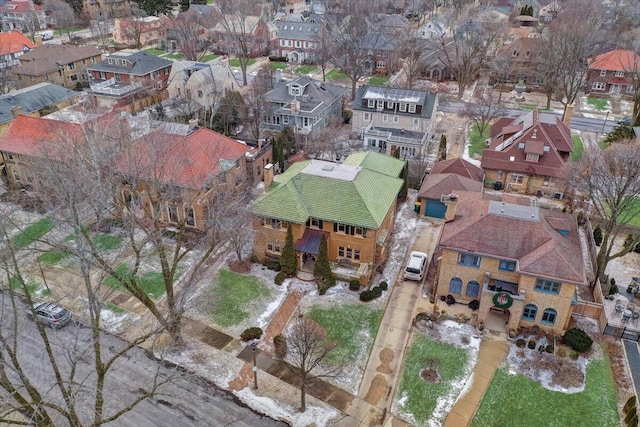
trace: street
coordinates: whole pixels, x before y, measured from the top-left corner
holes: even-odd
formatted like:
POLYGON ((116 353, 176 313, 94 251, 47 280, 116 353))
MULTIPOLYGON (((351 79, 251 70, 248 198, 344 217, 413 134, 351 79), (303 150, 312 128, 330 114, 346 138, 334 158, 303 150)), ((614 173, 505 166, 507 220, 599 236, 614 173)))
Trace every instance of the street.
MULTIPOLYGON (((143 401, 131 411, 107 425, 139 427, 148 426, 246 426, 284 427, 288 424, 255 413, 241 404, 231 393, 224 391, 194 375, 150 359, 142 349, 135 347, 115 362, 108 373, 105 388, 105 417, 110 416, 116 411, 130 404, 143 390, 147 389, 156 381, 163 382, 154 397, 143 401)), ((71 324, 59 330, 45 329, 62 373, 65 384, 69 383, 80 418, 85 422, 90 422, 95 396, 95 380, 93 352, 91 341, 91 328, 71 324), (75 365, 75 374, 69 374, 75 365)), ((62 403, 58 390, 54 385, 53 371, 48 361, 43 342, 34 323, 27 319, 25 306, 17 299, 18 314, 15 318, 9 296, 1 293, 0 302, 2 328, 0 332, 5 339, 11 339, 13 332, 12 325, 17 325, 17 351, 21 366, 31 382, 49 402, 62 403)), ((102 333, 103 353, 107 358, 124 347, 125 342, 114 336, 102 333)), ((52 410, 51 414, 56 426, 68 425, 67 421, 52 410)), ((16 385, 16 373, 7 361, 4 368, 16 385)), ((8 399, 5 390, 1 388, 3 408, 16 402, 8 399)))

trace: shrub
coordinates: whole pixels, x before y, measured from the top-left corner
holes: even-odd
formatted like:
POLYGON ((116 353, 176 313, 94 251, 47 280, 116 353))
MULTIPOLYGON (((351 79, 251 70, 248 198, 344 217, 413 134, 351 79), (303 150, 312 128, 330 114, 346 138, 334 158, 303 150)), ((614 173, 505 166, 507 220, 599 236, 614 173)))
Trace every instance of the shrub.
POLYGON ((259 259, 257 255, 255 254, 253 254, 249 257, 249 261, 253 263, 259 263, 259 259))
POLYGON ((375 286, 377 287, 372 288, 372 290, 371 290, 374 296, 374 298, 378 298, 382 295, 383 291, 379 286, 375 286))
POLYGON ((318 282, 318 291, 319 295, 323 295, 326 294, 327 290, 332 287, 336 285, 336 279, 331 276, 327 276, 329 277, 325 277, 318 282))
POLYGON ((596 245, 596 246, 600 246, 603 240, 603 235, 600 226, 596 226, 596 227, 593 231, 593 238, 596 245))
MULTIPOLYGON (((609 295, 614 295, 618 293, 619 291, 618 286, 614 284, 612 284, 609 291, 609 295)), ((612 279, 611 279, 612 281, 614 280, 612 279)))
POLYGON ((384 291, 386 291, 388 288, 388 283, 386 281, 382 281, 381 283, 380 281, 379 287, 384 291))
POLYGON ((624 418, 625 423, 628 425, 633 425, 634 427, 638 424, 630 424, 631 419, 638 414, 635 413, 638 411, 630 411, 628 412, 627 412, 624 418))
POLYGON ((268 59, 272 62, 288 62, 288 60, 286 56, 269 56, 268 59))
POLYGON ((352 291, 358 291, 360 288, 360 282, 357 280, 351 280, 349 283, 349 289, 352 291))
POLYGON ((521 338, 517 340, 516 341, 516 346, 519 348, 524 348, 526 345, 526 340, 521 338))
POLYGON ((535 340, 529 340, 527 344, 527 347, 530 349, 535 349, 537 344, 535 340))
POLYGON ((279 334, 274 337, 273 341, 274 347, 274 353, 276 357, 282 359, 287 356, 286 355, 288 350, 286 339, 283 335, 279 334))
POLYGON ((241 334, 241 340, 244 341, 249 341, 255 339, 259 339, 262 335, 263 332, 261 328, 257 327, 252 327, 245 329, 241 334))
POLYGON ((287 276, 285 272, 279 271, 275 277, 274 282, 277 285, 281 285, 286 278, 287 276))
POLYGON ((551 344, 550 344, 546 346, 545 349, 546 352, 552 354, 554 350, 554 346, 551 344))
POLYGON ((372 300, 373 299, 373 295, 371 291, 367 290, 363 291, 362 291, 359 296, 360 301, 367 302, 372 300))
POLYGON ((638 416, 637 412, 630 412, 630 414, 633 414, 629 421, 625 421, 627 426, 630 427, 636 427, 638 424, 638 416))
POLYGON ((352 111, 344 110, 342 114, 344 124, 349 124, 352 118, 353 114, 353 112, 352 111))
POLYGON ((623 409, 623 410, 625 414, 629 412, 631 409, 636 407, 637 399, 638 398, 634 395, 627 400, 627 401, 623 409))
POLYGON ((276 271, 280 271, 281 270, 281 266, 278 260, 271 260, 267 262, 267 268, 270 270, 276 271))
POLYGON ((584 352, 590 349, 593 342, 591 338, 582 330, 578 328, 573 328, 566 331, 563 337, 562 342, 570 347, 574 350, 580 353, 584 352))
POLYGON ((562 348, 559 348, 556 354, 560 357, 566 357, 567 355, 567 350, 565 348, 561 347, 562 348))
POLYGON ((571 350, 569 354, 570 358, 573 360, 577 360, 579 356, 579 353, 575 350, 571 350))

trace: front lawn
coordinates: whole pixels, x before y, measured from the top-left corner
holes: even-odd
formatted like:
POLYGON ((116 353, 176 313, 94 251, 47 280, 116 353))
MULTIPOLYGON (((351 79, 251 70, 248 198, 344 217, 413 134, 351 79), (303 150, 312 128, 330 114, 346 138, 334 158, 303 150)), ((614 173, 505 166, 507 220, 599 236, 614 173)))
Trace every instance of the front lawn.
POLYGON ((163 50, 151 48, 147 48, 149 49, 144 49, 144 51, 150 54, 155 56, 159 56, 165 53, 163 50))
POLYGON ((486 126, 484 133, 480 134, 476 125, 475 124, 470 127, 468 138, 469 136, 469 145, 468 149, 469 157, 473 158, 475 154, 481 155, 485 148, 485 142, 489 135, 490 126, 486 126))
POLYGON ((247 311, 248 303, 262 297, 268 297, 271 293, 267 287, 255 276, 239 274, 231 271, 222 269, 212 289, 212 296, 211 300, 212 306, 210 313, 212 320, 218 325, 222 327, 229 327, 238 324, 249 317, 253 314, 247 311))
MULTIPOLYGON (((640 199, 634 198, 632 202, 628 206, 628 212, 636 212, 640 211, 640 199)), ((640 215, 633 215, 627 223, 628 226, 640 227, 640 215)), ((630 216, 628 213, 623 212, 620 214, 627 218, 630 216)))
POLYGON ((600 111, 606 111, 610 109, 609 105, 609 101, 606 99, 596 98, 592 97, 588 97, 587 99, 587 103, 594 108, 600 111))
POLYGON ((318 66, 308 65, 302 65, 297 68, 295 72, 298 74, 309 74, 314 73, 318 70, 318 66))
POLYGON ((165 55, 165 58, 175 60, 180 60, 184 58, 184 55, 181 53, 172 53, 165 55))
POLYGON ((604 426, 619 426, 615 385, 606 353, 604 357, 590 360, 587 369, 586 387, 582 392, 570 394, 548 390, 536 382, 520 374, 510 374, 508 367, 502 366, 498 369, 484 397, 471 426, 498 426, 527 427, 532 425, 597 427, 604 426))
POLYGON ((53 250, 48 250, 40 255, 38 259, 43 264, 50 265, 54 265, 61 261, 69 256, 68 252, 53 250))
POLYGON ((50 218, 44 218, 39 221, 28 226, 21 232, 14 237, 14 244, 17 249, 21 249, 26 247, 46 234, 54 228, 54 221, 50 218))
POLYGON ((115 235, 103 233, 97 233, 94 237, 94 242, 96 246, 100 251, 104 251, 117 249, 121 246, 123 238, 115 235))
POLYGON ((369 78, 368 83, 368 84, 377 86, 381 86, 387 83, 390 77, 386 76, 373 76, 369 78))
POLYGON ((277 62, 273 61, 275 62, 269 62, 268 66, 273 70, 282 70, 287 68, 287 63, 283 62, 277 62))
POLYGON ((40 287, 38 283, 32 280, 27 280, 26 286, 19 276, 12 276, 9 280, 11 290, 18 291, 24 294, 28 293, 29 295, 34 296, 36 292, 40 287))
POLYGON ((219 57, 220 57, 220 55, 214 54, 206 54, 208 55, 204 55, 201 59, 201 62, 207 62, 215 59, 219 57))
POLYGON ((360 304, 349 304, 326 308, 319 306, 312 306, 307 315, 319 324, 326 330, 328 339, 337 341, 338 346, 332 357, 336 359, 349 360, 359 360, 369 354, 379 327, 383 310, 360 304))
POLYGON ((346 74, 334 69, 334 70, 329 71, 326 75, 326 79, 335 81, 336 80, 346 80, 350 78, 346 75, 346 74))
POLYGON ((571 160, 575 162, 579 161, 582 157, 584 151, 584 147, 582 139, 580 136, 574 135, 573 137, 572 135, 573 147, 573 151, 570 156, 571 160))
MULTIPOLYGON (((237 58, 233 58, 229 60, 229 66, 234 67, 240 67, 240 60, 237 58)), ((247 64, 247 66, 249 66, 253 65, 256 61, 257 60, 253 58, 249 58, 247 64)))
MULTIPOLYGON (((155 271, 150 271, 137 277, 137 281, 143 292, 151 298, 156 299, 165 294, 165 288, 162 273, 155 271)), ((116 277, 110 275, 103 280, 103 284, 118 290, 127 292, 120 281, 127 281, 131 279, 131 268, 125 264, 120 264, 115 270, 116 277)))
POLYGON ((466 350, 441 342, 432 340, 423 336, 419 336, 407 351, 400 384, 396 399, 400 400, 399 406, 404 413, 411 414, 418 425, 425 425, 432 416, 439 399, 448 395, 451 389, 451 382, 460 378, 464 375, 468 357, 466 350), (422 379, 421 374, 422 369, 435 369, 440 376, 440 382, 428 382, 422 379))

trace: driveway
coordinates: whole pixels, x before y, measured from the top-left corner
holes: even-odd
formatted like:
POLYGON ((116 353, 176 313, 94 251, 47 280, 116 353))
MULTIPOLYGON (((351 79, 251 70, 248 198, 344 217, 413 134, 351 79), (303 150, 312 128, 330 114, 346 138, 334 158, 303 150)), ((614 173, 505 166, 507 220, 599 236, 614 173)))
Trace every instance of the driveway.
POLYGON ((627 359, 632 376, 635 389, 636 395, 640 389, 640 351, 637 342, 622 339, 624 346, 627 359))

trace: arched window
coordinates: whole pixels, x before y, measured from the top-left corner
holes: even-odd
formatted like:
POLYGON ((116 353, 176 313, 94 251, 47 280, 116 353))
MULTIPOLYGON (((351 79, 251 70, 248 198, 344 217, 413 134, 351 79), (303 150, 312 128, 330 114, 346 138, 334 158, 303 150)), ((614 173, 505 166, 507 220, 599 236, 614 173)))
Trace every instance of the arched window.
POLYGON ((480 286, 478 282, 476 281, 469 281, 467 285, 466 292, 466 296, 477 298, 479 294, 479 290, 480 286))
POLYGON ((545 324, 553 325, 555 323, 557 315, 557 311, 554 309, 548 308, 544 310, 541 322, 545 324))
POLYGON ((522 319, 531 321, 535 321, 537 313, 537 309, 538 310, 536 306, 532 304, 529 304, 524 307, 522 318, 522 319))
POLYGON ((459 278, 455 277, 450 280, 449 293, 461 294, 462 288, 462 280, 459 278))

